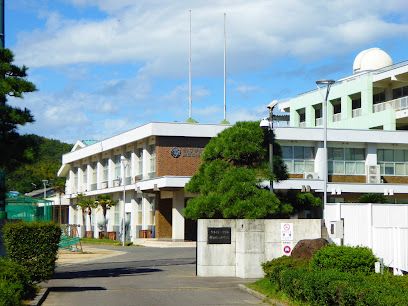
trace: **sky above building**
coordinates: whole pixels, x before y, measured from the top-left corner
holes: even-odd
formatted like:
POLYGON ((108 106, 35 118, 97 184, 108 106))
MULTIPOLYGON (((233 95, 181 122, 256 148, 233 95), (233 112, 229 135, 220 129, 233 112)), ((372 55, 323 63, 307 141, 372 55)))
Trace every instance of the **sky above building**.
POLYGON ((225 1, 107 0, 6 0, 6 47, 14 51, 16 64, 29 66, 29 79, 37 85, 38 91, 25 96, 25 100, 10 100, 11 104, 29 108, 37 121, 20 129, 21 133, 32 133, 73 143, 78 139, 103 139, 151 121, 182 122, 188 118, 188 78, 189 10, 192 9, 192 91, 193 100, 192 117, 201 123, 219 123, 223 118, 223 14, 226 13, 227 49, 227 119, 232 123, 242 120, 257 120, 267 115, 266 105, 273 99, 281 100, 315 88, 315 80, 329 78, 338 79, 352 74, 353 59, 361 50, 373 47, 380 47, 389 54, 395 63, 408 60, 408 4, 407 0, 395 1, 305 1, 295 0, 277 1, 245 0, 225 1))

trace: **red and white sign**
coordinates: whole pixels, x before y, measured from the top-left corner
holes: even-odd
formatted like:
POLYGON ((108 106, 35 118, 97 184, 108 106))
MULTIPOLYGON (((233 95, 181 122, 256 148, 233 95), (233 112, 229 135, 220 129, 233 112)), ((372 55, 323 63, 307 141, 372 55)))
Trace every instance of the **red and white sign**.
POLYGON ((281 223, 281 241, 293 241, 293 223, 281 223))
POLYGON ((290 256, 292 251, 292 243, 282 243, 282 251, 283 255, 290 256))

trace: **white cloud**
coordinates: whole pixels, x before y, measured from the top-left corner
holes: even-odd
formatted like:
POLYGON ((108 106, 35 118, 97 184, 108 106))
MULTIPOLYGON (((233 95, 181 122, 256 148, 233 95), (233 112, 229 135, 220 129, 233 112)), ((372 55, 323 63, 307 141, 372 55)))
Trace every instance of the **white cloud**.
POLYGON ((18 60, 31 67, 43 67, 87 63, 137 62, 143 64, 143 70, 146 74, 179 76, 187 74, 188 36, 188 9, 192 7, 193 53, 193 75, 220 75, 222 71, 223 36, 222 31, 223 24, 222 13, 227 12, 228 59, 230 69, 243 70, 250 68, 259 68, 279 55, 291 55, 308 58, 319 58, 323 54, 338 54, 389 36, 402 37, 408 34, 407 24, 392 23, 383 17, 390 13, 397 14, 408 6, 405 1, 372 1, 363 5, 357 1, 342 1, 331 3, 294 0, 285 1, 192 1, 187 3, 172 1, 137 1, 137 5, 133 0, 71 0, 73 4, 80 6, 96 6, 107 13, 107 17, 101 21, 89 20, 68 20, 55 13, 48 14, 45 29, 20 34, 16 50, 18 60))

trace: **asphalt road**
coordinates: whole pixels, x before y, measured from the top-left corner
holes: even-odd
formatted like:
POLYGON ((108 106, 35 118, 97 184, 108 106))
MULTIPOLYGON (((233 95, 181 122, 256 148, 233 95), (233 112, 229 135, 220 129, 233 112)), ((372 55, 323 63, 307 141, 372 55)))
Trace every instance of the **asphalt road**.
POLYGON ((82 263, 74 265, 59 267, 53 279, 45 285, 50 288, 50 292, 43 305, 47 306, 54 305, 177 305, 264 305, 260 300, 238 289, 238 284, 243 283, 243 279, 231 278, 203 278, 195 276, 195 248, 159 248, 137 247, 118 248, 114 250, 126 251, 126 254, 88 263, 82 263))

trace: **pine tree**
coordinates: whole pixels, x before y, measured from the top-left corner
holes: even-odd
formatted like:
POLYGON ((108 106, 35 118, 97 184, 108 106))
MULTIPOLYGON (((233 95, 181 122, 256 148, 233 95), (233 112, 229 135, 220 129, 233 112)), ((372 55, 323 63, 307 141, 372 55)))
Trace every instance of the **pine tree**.
MULTIPOLYGON (((0 172, 0 176, 4 176, 5 171, 13 168, 16 164, 13 160, 18 160, 18 156, 23 158, 25 148, 19 140, 19 135, 17 131, 18 126, 35 121, 27 107, 23 109, 7 105, 8 97, 23 98, 24 93, 32 92, 36 90, 35 86, 31 81, 26 80, 28 68, 24 66, 20 67, 13 64, 14 56, 12 52, 8 49, 0 49, 0 172)), ((0 196, 0 219, 4 218, 5 205, 4 198, 4 191, 0 196)))

